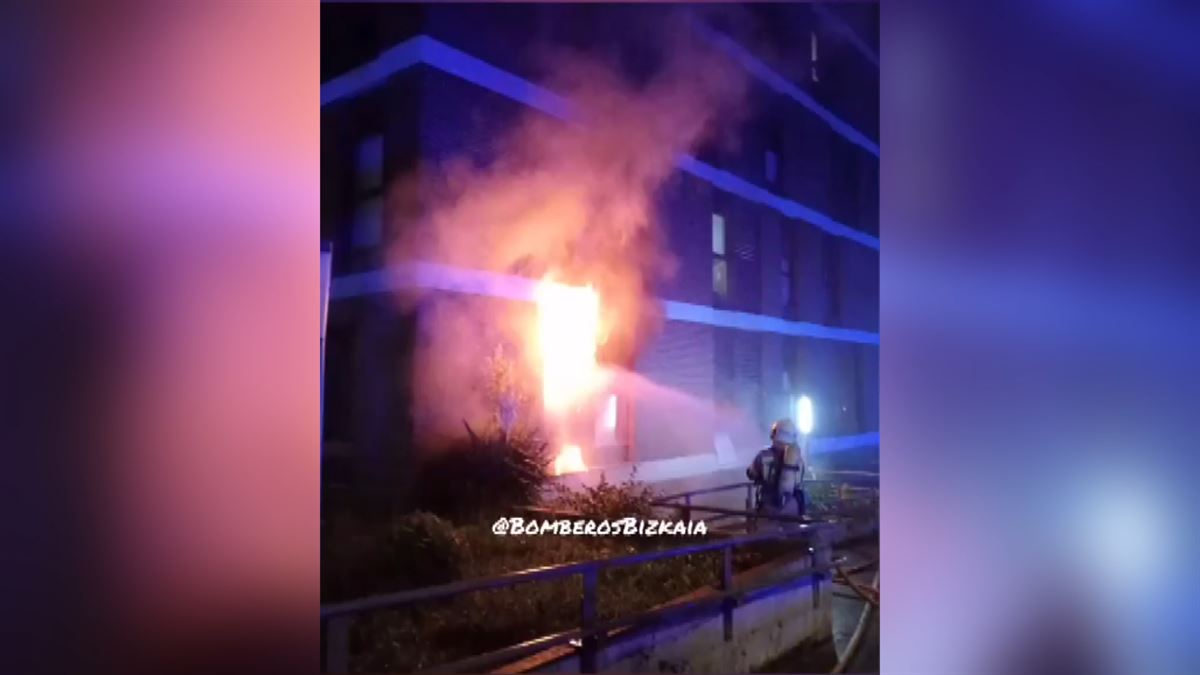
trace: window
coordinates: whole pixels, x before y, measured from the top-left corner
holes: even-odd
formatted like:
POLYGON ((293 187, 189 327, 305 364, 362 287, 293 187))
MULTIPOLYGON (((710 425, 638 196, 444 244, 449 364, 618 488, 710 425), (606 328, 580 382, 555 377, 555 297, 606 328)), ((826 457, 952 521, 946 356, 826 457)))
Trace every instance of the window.
POLYGON ((793 229, 785 224, 780 231, 779 264, 780 304, 781 316, 787 319, 794 319, 796 302, 794 297, 796 266, 796 234, 793 229))
POLYGON ((835 237, 825 236, 823 244, 823 261, 825 284, 829 299, 829 322, 836 324, 841 322, 842 286, 840 252, 838 247, 839 243, 835 237))
POLYGON ((819 82, 818 69, 818 38, 815 31, 810 31, 810 63, 811 79, 814 83, 819 82))
POLYGON ((790 252, 785 246, 781 259, 781 274, 780 278, 781 288, 781 306, 785 313, 791 307, 793 278, 792 273, 792 266, 790 258, 790 252))
POLYGON ((781 355, 785 384, 784 388, 785 392, 789 393, 804 384, 804 379, 800 365, 801 354, 800 349, 800 339, 793 337, 783 337, 781 355))
POLYGON ((383 209, 381 197, 376 196, 365 201, 360 204, 355 214, 352 235, 352 246, 357 249, 371 248, 380 244, 382 237, 382 219, 383 209))
POLYGON ((633 439, 633 409, 630 397, 609 391, 601 400, 595 410, 596 414, 594 429, 594 449, 598 451, 596 457, 614 460, 633 461, 635 450, 633 439))
POLYGON ((354 166, 354 185, 353 200, 354 208, 351 225, 350 242, 352 249, 365 250, 379 246, 383 238, 383 221, 384 145, 382 135, 376 134, 362 138, 355 149, 354 166))
POLYGON ((609 394, 604 400, 600 408, 595 431, 595 447, 605 447, 618 445, 618 398, 616 394, 609 394))
POLYGON ((764 178, 770 184, 776 184, 782 180, 781 174, 782 172, 781 161, 787 147, 787 135, 785 131, 788 125, 788 117, 775 115, 768 119, 765 124, 764 152, 764 178))
POLYGON ((614 394, 607 397, 603 413, 602 422, 604 428, 611 430, 615 430, 617 425, 617 396, 614 394))
POLYGON ((363 139, 358 146, 356 156, 356 188, 359 193, 373 192, 382 188, 383 170, 383 139, 381 135, 375 135, 363 139))
POLYGON ((728 293, 728 274, 727 263, 725 259, 721 257, 715 257, 713 261, 713 289, 715 293, 723 299, 727 297, 728 293))
POLYGON ((713 290, 716 295, 723 299, 728 296, 728 265, 725 256, 726 251, 725 222, 723 215, 712 213, 712 240, 713 262, 713 290))

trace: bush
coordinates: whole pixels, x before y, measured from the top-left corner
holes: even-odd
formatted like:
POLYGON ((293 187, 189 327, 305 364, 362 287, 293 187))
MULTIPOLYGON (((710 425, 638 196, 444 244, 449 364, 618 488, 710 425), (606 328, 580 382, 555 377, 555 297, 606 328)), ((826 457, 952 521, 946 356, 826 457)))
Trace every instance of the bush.
POLYGON ((806 487, 807 504, 809 516, 818 516, 838 513, 845 514, 878 512, 878 498, 876 493, 844 483, 840 484, 828 483, 813 483, 806 487))
POLYGON ((529 391, 530 383, 524 379, 519 368, 504 344, 497 344, 493 353, 483 363, 477 384, 490 411, 489 417, 474 428, 465 420, 466 437, 461 437, 442 447, 430 449, 416 471, 415 492, 417 506, 462 523, 478 522, 494 515, 511 515, 513 507, 536 504, 549 478, 547 470, 550 459, 536 423, 535 402, 529 391))
POLYGON ((420 511, 397 518, 393 523, 384 542, 384 557, 391 564, 397 564, 405 587, 419 587, 449 582, 461 578, 463 559, 463 541, 450 523, 433 514, 420 511))
POLYGON ((418 507, 431 511, 460 523, 480 521, 497 514, 511 515, 515 506, 529 505, 537 502, 544 486, 548 482, 546 444, 532 434, 510 435, 501 428, 478 435, 466 424, 468 437, 434 452, 422 462, 417 472, 416 491, 418 507))
POLYGON ((609 483, 605 475, 601 474, 600 482, 595 486, 586 486, 576 491, 557 484, 553 487, 555 495, 551 501, 551 507, 578 512, 588 519, 617 519, 630 516, 652 519, 656 514, 652 502, 658 497, 650 487, 636 480, 636 468, 634 474, 628 479, 618 484, 609 483))
POLYGON ((371 524, 343 519, 322 533, 322 574, 321 588, 323 601, 336 601, 450 582, 461 578, 464 565, 465 547, 461 537, 450 523, 430 513, 415 512, 384 523, 371 524))

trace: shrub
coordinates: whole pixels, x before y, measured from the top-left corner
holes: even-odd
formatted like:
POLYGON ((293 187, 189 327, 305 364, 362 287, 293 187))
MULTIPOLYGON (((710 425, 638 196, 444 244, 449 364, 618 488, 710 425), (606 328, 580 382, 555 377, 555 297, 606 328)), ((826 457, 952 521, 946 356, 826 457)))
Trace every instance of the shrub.
POLYGON ((495 429, 480 435, 465 424, 469 436, 433 453, 422 462, 417 474, 416 489, 418 506, 458 522, 474 522, 496 514, 511 514, 513 507, 535 503, 548 480, 546 444, 532 434, 510 435, 502 429, 495 429))
POLYGON ((416 505, 460 523, 475 522, 497 514, 511 515, 513 507, 536 503, 549 478, 547 470, 550 459, 535 421, 534 402, 528 390, 529 384, 503 344, 497 344, 494 351, 482 364, 478 385, 490 411, 489 417, 474 428, 464 419, 466 435, 428 452, 416 471, 416 505))
POLYGON ((652 518, 656 515, 652 502, 658 497, 650 487, 636 480, 636 469, 631 477, 618 484, 609 483, 605 475, 601 474, 600 482, 595 486, 585 486, 578 490, 572 490, 556 483, 553 487, 554 495, 549 505, 558 508, 578 512, 589 519, 617 519, 629 516, 652 518))
POLYGON ((397 564, 405 586, 418 587, 450 582, 461 577, 463 558, 463 543, 452 524, 433 514, 419 511, 397 518, 392 524, 384 543, 385 549, 383 557, 393 564, 397 564))
POLYGON ((808 514, 815 516, 835 511, 838 505, 838 490, 836 485, 827 483, 812 483, 805 486, 806 505, 808 514))
POLYGON ((808 513, 813 516, 818 516, 837 513, 845 514, 878 512, 878 499, 877 494, 845 483, 840 484, 828 483, 814 483, 806 486, 806 495, 808 499, 808 513))
POLYGON ((322 532, 322 596, 325 601, 343 600, 375 594, 450 582, 461 578, 465 559, 463 541, 450 523, 430 513, 416 512, 399 517, 387 522, 374 524, 344 519, 322 532))

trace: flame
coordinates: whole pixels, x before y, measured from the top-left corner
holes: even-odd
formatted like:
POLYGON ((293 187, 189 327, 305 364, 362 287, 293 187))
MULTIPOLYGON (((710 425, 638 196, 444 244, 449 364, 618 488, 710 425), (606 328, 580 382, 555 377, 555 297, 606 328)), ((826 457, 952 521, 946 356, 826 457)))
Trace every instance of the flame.
POLYGON ((568 473, 574 473, 587 471, 587 467, 583 459, 580 447, 576 445, 566 445, 562 449, 554 461, 554 475, 559 476, 568 473))
POLYGON ((596 359, 596 343, 599 324, 599 299, 592 287, 574 287, 543 280, 536 288, 539 345, 543 372, 543 406, 547 412, 560 415, 568 411, 589 394, 595 383, 596 359))
MULTIPOLYGON (((537 285, 536 298, 538 309, 538 343, 542 364, 543 390, 543 408, 561 430, 569 430, 574 409, 590 395, 597 383, 596 354, 599 325, 599 299, 593 288, 568 286, 545 279, 537 285)), ((563 446, 554 462, 554 475, 587 471, 580 445, 568 444, 563 446)))

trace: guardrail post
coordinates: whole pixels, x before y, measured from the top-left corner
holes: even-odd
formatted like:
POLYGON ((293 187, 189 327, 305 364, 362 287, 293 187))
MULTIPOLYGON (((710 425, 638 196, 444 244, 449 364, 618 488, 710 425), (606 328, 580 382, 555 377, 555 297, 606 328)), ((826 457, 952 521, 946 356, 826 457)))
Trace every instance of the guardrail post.
MULTIPOLYGON (((829 565, 832 561, 832 552, 831 547, 827 545, 825 539, 820 533, 816 533, 810 541, 810 546, 812 547, 811 564, 813 568, 829 565)), ((813 610, 818 609, 820 605, 821 583, 825 577, 824 572, 816 572, 813 576, 813 610)))
POLYGON ((691 495, 689 494, 684 497, 685 506, 682 515, 682 519, 688 522, 692 521, 691 520, 691 495))
MULTIPOLYGON (((598 604, 597 596, 598 572, 595 567, 582 572, 583 589, 581 613, 581 628, 587 631, 596 625, 598 604)), ((597 655, 599 639, 598 635, 585 635, 582 640, 582 646, 580 658, 580 670, 584 673, 595 673, 597 669, 597 655)))
MULTIPOLYGON (((728 546, 723 549, 721 580, 721 589, 727 592, 733 589, 732 546, 728 546)), ((724 640, 730 642, 733 638, 733 616, 734 602, 733 598, 727 598, 723 604, 723 620, 724 640)))
MULTIPOLYGON (((746 484, 745 510, 748 512, 753 511, 753 484, 746 484)), ((754 531, 754 520, 752 516, 747 516, 746 521, 746 527, 748 533, 754 531)))
POLYGON ((333 673, 349 673, 349 649, 350 629, 353 616, 337 616, 325 622, 325 647, 324 672, 333 673))

